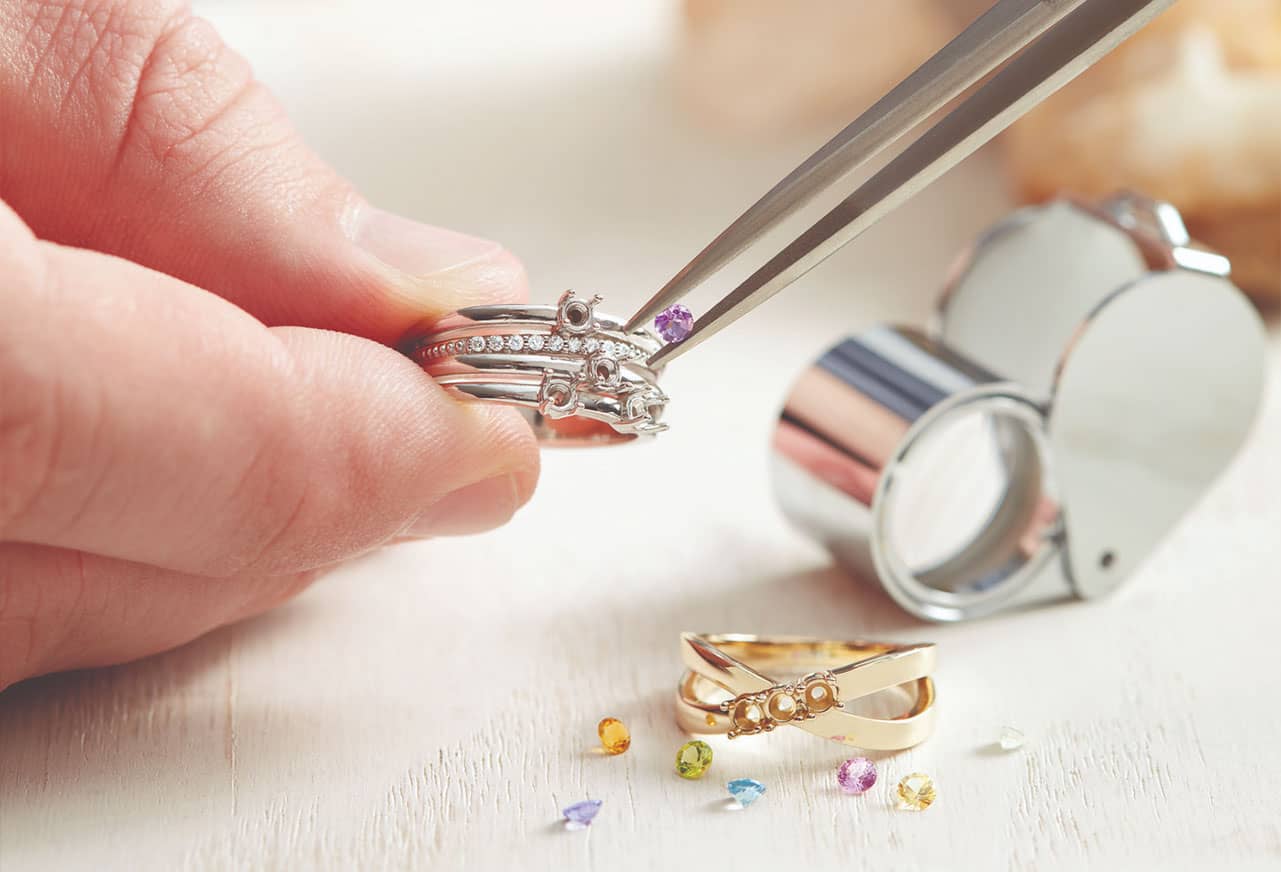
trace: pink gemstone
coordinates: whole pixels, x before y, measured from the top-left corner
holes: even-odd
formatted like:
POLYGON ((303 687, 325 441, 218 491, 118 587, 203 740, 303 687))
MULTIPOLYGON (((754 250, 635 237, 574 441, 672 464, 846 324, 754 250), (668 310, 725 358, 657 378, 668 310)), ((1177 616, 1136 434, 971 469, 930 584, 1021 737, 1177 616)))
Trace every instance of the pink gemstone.
POLYGON ((692 331, 694 319, 689 309, 680 304, 674 304, 658 314, 655 319, 655 327, 662 338, 669 343, 676 343, 685 339, 692 331))
POLYGON ((862 794, 872 787, 877 779, 876 767, 873 761, 865 757, 857 757, 844 761, 837 770, 837 780, 841 789, 848 794, 862 794))

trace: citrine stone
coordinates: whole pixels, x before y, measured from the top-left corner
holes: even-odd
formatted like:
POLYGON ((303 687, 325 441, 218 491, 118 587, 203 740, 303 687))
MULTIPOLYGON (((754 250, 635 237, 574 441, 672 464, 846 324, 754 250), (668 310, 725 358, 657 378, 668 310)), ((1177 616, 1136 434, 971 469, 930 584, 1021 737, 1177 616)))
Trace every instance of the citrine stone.
POLYGON ((612 717, 606 717, 598 723, 598 733, 602 747, 609 755, 619 755, 629 750, 631 738, 629 731, 621 721, 612 717))
POLYGON ((710 767, 713 759, 713 751, 707 743, 700 740, 691 740, 680 747, 676 756, 676 771, 681 777, 689 779, 697 779, 702 777, 710 767))
POLYGON ((920 811, 929 807, 936 800, 936 791, 932 778, 922 773, 913 773, 900 780, 897 787, 897 792, 901 807, 909 810, 920 811))

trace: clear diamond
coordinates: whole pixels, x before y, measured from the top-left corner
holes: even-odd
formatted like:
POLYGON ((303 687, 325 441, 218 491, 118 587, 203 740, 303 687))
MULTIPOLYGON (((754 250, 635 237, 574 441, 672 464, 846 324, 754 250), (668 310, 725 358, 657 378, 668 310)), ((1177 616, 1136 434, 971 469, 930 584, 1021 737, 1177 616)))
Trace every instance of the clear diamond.
POLYGON ((584 341, 583 347, 584 351, 589 354, 595 353, 600 348, 600 341, 594 338, 589 338, 584 341))
POLYGON ((550 351, 555 352, 561 351, 564 346, 564 342, 563 338, 557 335, 552 335, 548 340, 547 345, 550 351))
POLYGON ((522 336, 518 335, 513 335, 508 337, 507 342, 507 349, 514 352, 520 352, 524 347, 524 340, 522 336))
POLYGON ((998 742, 1000 748, 1005 751, 1011 751, 1019 749, 1025 744, 1026 738, 1022 732, 1012 727, 1006 726, 1001 731, 998 742))
POLYGON ((504 346, 504 337, 495 335, 489 337, 487 340, 487 348, 492 352, 497 352, 503 350, 504 346))
POLYGON ((526 347, 530 350, 536 352, 541 351, 544 346, 545 340, 543 336, 539 334, 529 336, 525 341, 526 347))
POLYGON ((484 350, 485 346, 485 341, 483 337, 475 336, 470 338, 468 347, 473 352, 480 352, 484 350))
POLYGON ((571 353, 578 353, 582 347, 582 343, 580 339, 576 337, 571 337, 566 344, 567 350, 571 353))
POLYGON ((616 353, 616 347, 613 341, 608 339, 601 342, 600 349, 603 353, 609 356, 614 356, 616 353))

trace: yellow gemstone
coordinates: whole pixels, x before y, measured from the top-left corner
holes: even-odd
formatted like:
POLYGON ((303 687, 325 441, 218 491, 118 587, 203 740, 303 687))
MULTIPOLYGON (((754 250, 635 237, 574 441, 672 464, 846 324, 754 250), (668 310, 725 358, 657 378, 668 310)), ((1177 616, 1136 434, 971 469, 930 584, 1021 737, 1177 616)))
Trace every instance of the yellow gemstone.
POLYGON ((715 727, 717 724, 716 718, 711 714, 707 714, 705 718, 706 724, 710 727, 715 727))
POLYGON ((601 720, 598 725, 598 734, 603 748, 609 755, 619 755, 629 750, 631 738, 629 731, 621 721, 612 717, 608 717, 601 720))
POLYGON ((702 777, 710 767, 713 757, 712 749, 707 743, 700 740, 692 740, 682 745, 676 756, 676 771, 681 777, 689 779, 697 779, 702 777))
POLYGON ((923 773, 913 773, 900 780, 897 787, 897 791, 901 807, 919 812, 929 807, 936 798, 936 790, 931 778, 923 773))

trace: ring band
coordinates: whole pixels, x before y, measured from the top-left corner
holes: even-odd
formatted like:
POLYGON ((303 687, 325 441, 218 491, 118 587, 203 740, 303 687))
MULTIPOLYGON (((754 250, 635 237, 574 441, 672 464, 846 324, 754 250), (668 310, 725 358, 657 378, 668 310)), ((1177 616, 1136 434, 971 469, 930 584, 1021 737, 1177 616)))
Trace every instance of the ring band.
POLYGON ((931 675, 937 658, 934 644, 902 644, 729 634, 715 635, 683 633, 680 644, 685 671, 675 693, 679 726, 692 733, 725 733, 731 738, 769 732, 782 725, 793 725, 816 736, 867 749, 898 750, 918 745, 932 733, 935 719, 935 690, 931 675), (887 717, 853 711, 866 708, 872 697, 900 688, 913 698, 905 711, 887 717), (770 674, 798 676, 789 681, 778 680, 770 674))
POLYGON ((645 328, 627 332, 619 319, 597 312, 598 296, 586 300, 567 290, 556 305, 477 306, 461 309, 433 324, 430 332, 411 341, 409 353, 442 388, 467 399, 500 403, 520 409, 541 441, 559 445, 597 445, 628 441, 667 429, 660 420, 668 399, 658 386, 659 369, 649 367, 646 360, 662 346, 657 336, 645 328))

